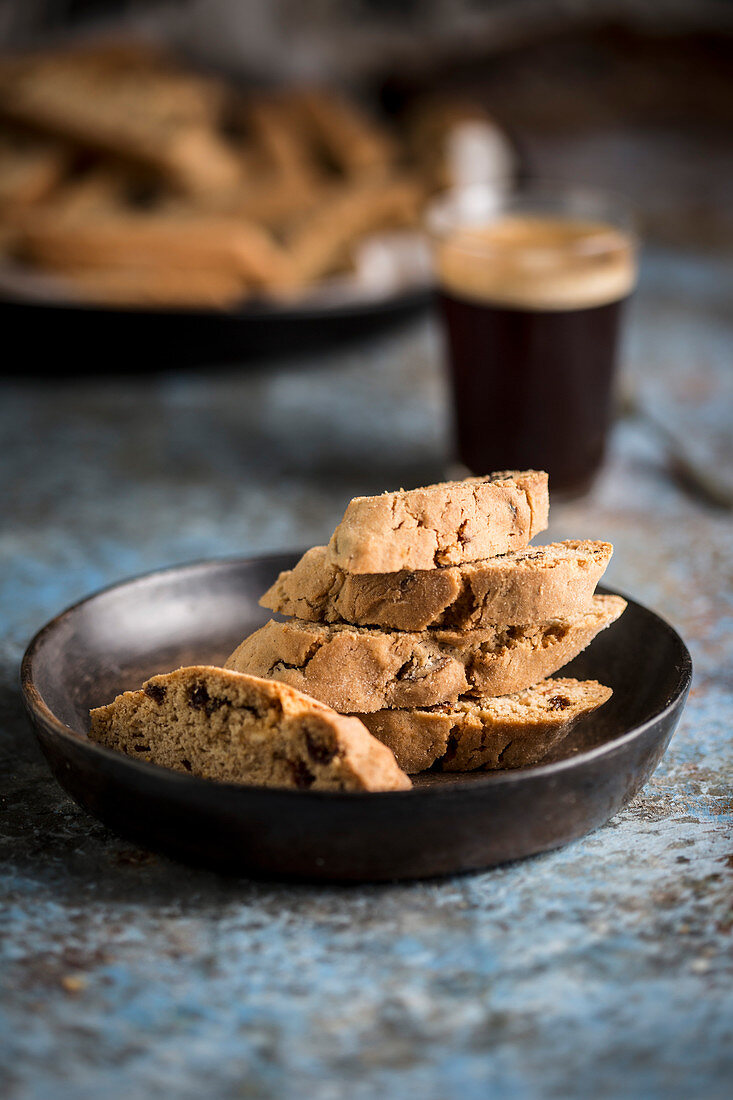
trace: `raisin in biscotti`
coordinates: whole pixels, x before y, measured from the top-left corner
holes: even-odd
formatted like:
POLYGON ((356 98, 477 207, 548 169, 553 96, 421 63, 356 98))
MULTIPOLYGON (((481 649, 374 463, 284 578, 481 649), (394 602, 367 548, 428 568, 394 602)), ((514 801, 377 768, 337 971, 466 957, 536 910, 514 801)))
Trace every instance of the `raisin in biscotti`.
POLYGON ((361 574, 433 569, 437 567, 475 561, 525 547, 533 536, 547 527, 549 503, 547 473, 535 471, 509 471, 463 481, 449 482, 408 491, 389 492, 378 496, 353 498, 329 542, 328 552, 331 563, 345 572, 361 574))
POLYGON ((326 546, 310 548, 292 570, 285 571, 259 601, 261 605, 279 613, 309 621, 344 622, 417 632, 435 626, 468 631, 498 624, 509 625, 536 623, 581 612, 589 606, 594 590, 612 555, 611 543, 587 541, 570 541, 528 548, 473 563, 422 571, 373 574, 349 574, 330 563, 326 546))
POLYGON ((392 752, 371 735, 359 720, 339 715, 322 704, 282 684, 208 666, 193 666, 150 678, 140 690, 123 693, 110 704, 91 711, 90 739, 139 759, 211 779, 273 787, 331 790, 379 791, 408 789, 410 782, 395 762, 392 752))
POLYGON ((358 715, 370 731, 393 751, 399 765, 408 773, 417 773, 437 764, 444 771, 494 770, 522 767, 539 762, 566 736, 581 717, 588 715, 608 701, 613 691, 595 681, 580 681, 573 679, 548 679, 520 692, 500 697, 460 700, 454 704, 443 704, 431 708, 382 711, 358 715))
POLYGON ((627 605, 620 596, 595 596, 589 609, 581 614, 536 625, 493 628, 464 632, 437 629, 420 632, 387 632, 376 628, 306 622, 297 619, 282 623, 272 620, 244 641, 227 661, 225 667, 290 684, 343 713, 371 712, 389 708, 420 707, 455 701, 463 694, 502 695, 521 690, 557 671, 586 647, 595 636, 619 616, 627 605))

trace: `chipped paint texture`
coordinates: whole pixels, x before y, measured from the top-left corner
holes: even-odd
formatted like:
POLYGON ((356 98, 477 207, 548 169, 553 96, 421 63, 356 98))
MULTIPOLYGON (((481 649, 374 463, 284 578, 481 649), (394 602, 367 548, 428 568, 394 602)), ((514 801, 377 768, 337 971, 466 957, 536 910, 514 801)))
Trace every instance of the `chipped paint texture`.
MULTIPOLYGON (((689 500, 668 477, 658 441, 630 422, 616 428, 607 468, 588 500, 554 508, 549 539, 591 537, 615 542, 609 580, 659 610, 679 628, 693 652, 697 672, 687 710, 667 756, 639 798, 604 828, 563 850, 483 874, 412 885, 321 889, 223 879, 131 848, 75 807, 50 778, 21 710, 16 686, 19 657, 32 632, 59 609, 98 586, 149 568, 191 559, 325 542, 350 495, 432 482, 444 475, 447 437, 436 333, 426 320, 366 346, 252 371, 165 372, 150 378, 4 382, 4 504, 0 542, 3 624, 0 663, 0 843, 2 858, 0 1057, 3 1097, 66 1100, 169 1097, 448 1098, 727 1098, 733 1065, 733 952, 730 749, 733 706, 733 532, 730 518, 689 500)), ((733 475, 731 336, 731 287, 717 261, 656 255, 648 264, 629 343, 629 374, 695 448, 715 447, 733 475)))

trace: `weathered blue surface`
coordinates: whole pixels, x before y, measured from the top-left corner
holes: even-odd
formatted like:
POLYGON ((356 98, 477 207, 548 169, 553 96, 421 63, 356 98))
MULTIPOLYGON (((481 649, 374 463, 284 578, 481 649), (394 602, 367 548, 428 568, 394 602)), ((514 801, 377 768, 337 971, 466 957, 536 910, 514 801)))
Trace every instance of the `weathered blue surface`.
MULTIPOLYGON (((401 1098, 637 1097, 644 1100, 729 1097, 733 1063, 731 774, 733 615, 732 519, 691 501, 670 481, 658 442, 630 422, 617 428, 607 469, 590 499, 554 510, 551 535, 610 538, 617 547, 608 579, 663 613, 679 628, 693 652, 697 674, 685 716, 665 760, 643 793, 607 827, 561 851, 501 869, 441 882, 389 887, 319 888, 226 880, 132 850, 75 807, 50 778, 22 713, 16 688, 18 661, 29 636, 53 613, 96 587, 149 568, 202 557, 281 548, 324 540, 352 494, 442 477, 447 449, 437 343, 427 322, 363 348, 249 373, 216 370, 145 378, 3 385, 2 650, 0 657, 0 820, 3 982, 0 1010, 0 1055, 8 1097, 96 1100, 100 1097, 401 1098)), ((629 371, 641 391, 696 449, 727 462, 732 481, 733 376, 730 276, 720 262, 659 255, 648 266, 630 340, 629 371)))

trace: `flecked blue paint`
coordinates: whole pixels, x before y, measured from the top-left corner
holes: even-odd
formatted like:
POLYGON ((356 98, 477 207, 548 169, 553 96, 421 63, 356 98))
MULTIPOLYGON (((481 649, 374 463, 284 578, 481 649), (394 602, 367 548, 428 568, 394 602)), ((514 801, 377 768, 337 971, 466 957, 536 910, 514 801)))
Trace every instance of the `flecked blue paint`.
MULTIPOLYGON (((686 713, 665 760, 640 796, 604 828, 561 851, 480 874, 438 882, 351 888, 294 886, 226 879, 132 850, 68 801, 51 779, 22 715, 16 685, 19 656, 31 633, 63 606, 123 576, 194 558, 240 554, 323 541, 352 494, 435 480, 444 473, 447 452, 444 389, 434 328, 424 322, 351 351, 249 372, 214 370, 145 378, 6 382, 2 407, 5 508, 0 536, 0 594, 4 623, 0 649, 0 806, 2 978, 0 1060, 8 1099, 157 1098, 403 1097, 520 1100, 532 1097, 661 1100, 728 1099, 733 1065, 730 740, 733 711, 733 532, 730 519, 689 500, 668 477, 658 441, 631 422, 617 427, 606 470, 588 500, 554 508, 550 537, 603 537, 617 546, 608 579, 658 609, 681 630, 692 650, 697 672, 686 713)), ((719 260, 657 254, 648 263, 629 345, 628 374, 696 447, 707 448, 733 479, 731 335, 730 280, 719 260)))

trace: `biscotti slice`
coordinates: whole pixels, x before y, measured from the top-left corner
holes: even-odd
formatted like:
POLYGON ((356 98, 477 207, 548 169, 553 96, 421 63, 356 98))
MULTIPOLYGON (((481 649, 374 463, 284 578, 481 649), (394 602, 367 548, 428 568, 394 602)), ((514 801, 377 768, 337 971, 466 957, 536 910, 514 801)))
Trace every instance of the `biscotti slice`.
POLYGON ((292 570, 285 571, 259 601, 261 605, 279 613, 311 621, 342 622, 418 632, 434 626, 465 630, 477 629, 498 624, 515 625, 540 622, 579 613, 589 606, 596 586, 611 557, 613 548, 608 542, 569 541, 528 548, 478 562, 421 571, 373 574, 347 574, 330 562, 326 546, 308 550, 292 570))
POLYGON ((285 243, 300 280, 304 283, 309 283, 342 268, 350 247, 356 239, 379 230, 414 224, 422 195, 419 189, 412 180, 396 178, 392 180, 342 186, 325 193, 322 201, 300 220, 286 236, 285 243))
POLYGON ((58 219, 52 210, 24 225, 19 248, 24 258, 53 271, 136 270, 150 268, 154 270, 211 271, 216 275, 238 276, 242 283, 270 287, 290 285, 295 276, 289 258, 265 230, 240 218, 213 216, 193 218, 186 214, 166 213, 134 213, 113 207, 88 221, 78 218, 58 219))
POLYGON ((306 622, 298 619, 282 622, 272 620, 244 641, 225 663, 228 668, 287 683, 344 713, 371 712, 389 708, 420 707, 455 701, 462 695, 504 695, 524 689, 560 669, 590 643, 593 638, 621 614, 627 603, 618 596, 595 596, 589 609, 581 614, 536 625, 493 628, 464 632, 436 629, 420 632, 389 632, 376 628, 306 622))
POLYGON ((192 666, 150 678, 140 690, 123 693, 108 705, 91 710, 90 739, 136 758, 181 771, 226 782, 303 789, 369 791, 406 790, 411 782, 398 767, 390 750, 369 734, 360 720, 339 715, 324 705, 284 685, 211 666, 192 666))
POLYGON ((293 106, 299 112, 301 129, 310 129, 318 146, 322 147, 327 160, 335 164, 345 175, 358 178, 373 176, 383 177, 397 158, 397 149, 391 135, 382 127, 362 113, 349 101, 320 89, 313 88, 301 92, 293 106))
POLYGON ((401 710, 386 709, 378 712, 358 715, 373 735, 389 747, 403 770, 413 774, 437 765, 444 771, 496 770, 523 767, 539 762, 570 732, 579 719, 595 711, 611 698, 612 690, 595 681, 580 681, 573 679, 549 679, 517 693, 500 697, 460 700, 454 704, 444 704, 433 707, 401 710))
POLYGON ((238 157, 215 128, 213 105, 207 105, 211 90, 195 78, 120 64, 111 65, 74 50, 62 54, 23 58, 0 69, 0 115, 32 129, 115 158, 147 166, 187 194, 205 196, 238 188, 244 179, 238 157))
POLYGON ((547 527, 549 506, 547 473, 539 471, 510 471, 415 489, 352 499, 331 538, 328 548, 331 563, 347 573, 385 573, 403 570, 425 570, 479 560, 525 547, 532 537, 547 527))

